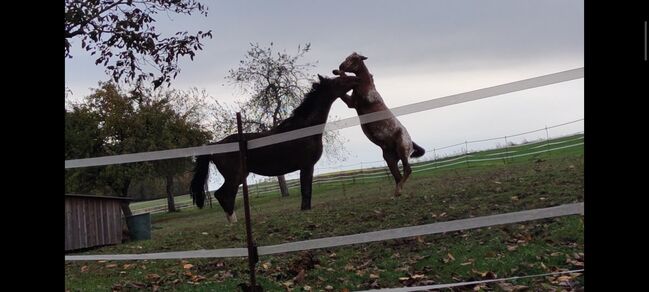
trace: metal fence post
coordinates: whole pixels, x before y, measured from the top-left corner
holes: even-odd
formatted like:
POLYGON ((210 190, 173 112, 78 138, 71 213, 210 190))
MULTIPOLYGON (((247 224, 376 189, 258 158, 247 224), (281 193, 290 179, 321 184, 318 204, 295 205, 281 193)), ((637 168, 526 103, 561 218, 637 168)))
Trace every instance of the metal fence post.
MULTIPOLYGON (((256 284, 255 266, 258 261, 258 253, 256 244, 253 239, 252 232, 249 203, 247 177, 243 179, 243 191, 244 205, 246 229, 246 235, 248 254, 248 258, 250 278, 250 285, 241 284, 242 289, 247 292, 258 291, 263 291, 262 287, 256 284)), ((240 160, 242 173, 247 173, 247 142, 243 134, 241 116, 238 111, 236 115, 237 119, 237 123, 239 143, 240 160)))

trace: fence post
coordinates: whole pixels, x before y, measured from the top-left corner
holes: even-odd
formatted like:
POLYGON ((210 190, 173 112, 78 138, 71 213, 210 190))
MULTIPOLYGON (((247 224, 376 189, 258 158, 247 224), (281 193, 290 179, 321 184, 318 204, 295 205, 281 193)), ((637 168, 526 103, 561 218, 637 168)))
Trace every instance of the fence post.
MULTIPOLYGON (((240 285, 245 292, 250 291, 264 291, 261 287, 256 284, 255 266, 258 261, 258 257, 257 246, 253 239, 252 233, 249 202, 248 191, 247 178, 243 178, 243 191, 244 205, 246 229, 246 233, 250 279, 250 285, 246 288, 245 284, 240 285)), ((239 143, 240 160, 242 173, 247 173, 247 142, 243 134, 240 111, 236 115, 237 119, 237 123, 239 143)))
POLYGON ((469 163, 468 150, 468 141, 465 140, 465 152, 466 164, 467 168, 469 167, 469 163))
POLYGON ((546 136, 546 142, 547 148, 546 150, 548 154, 548 156, 551 156, 550 146, 549 135, 549 131, 547 125, 545 126, 546 136))
POLYGON ((505 144, 505 150, 503 160, 505 165, 507 164, 508 154, 509 153, 508 149, 508 145, 507 136, 504 136, 505 144))
POLYGON ((437 168, 436 163, 437 158, 436 153, 436 148, 433 148, 433 169, 436 169, 437 168))

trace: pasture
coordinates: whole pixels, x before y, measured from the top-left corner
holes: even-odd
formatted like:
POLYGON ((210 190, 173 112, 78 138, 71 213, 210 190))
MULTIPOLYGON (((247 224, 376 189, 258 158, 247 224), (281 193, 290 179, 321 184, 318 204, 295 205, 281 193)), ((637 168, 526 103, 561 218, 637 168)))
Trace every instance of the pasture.
MULTIPOLYGON (((300 196, 297 188, 291 188, 291 196, 283 198, 276 192, 257 193, 251 186, 251 207, 254 236, 259 246, 423 224, 546 207, 584 201, 583 135, 524 145, 509 149, 516 152, 495 160, 479 160, 501 156, 493 155, 502 149, 472 153, 469 163, 455 163, 465 158, 450 158, 432 163, 423 161, 413 165, 413 174, 406 184, 401 197, 392 197, 394 182, 387 176, 360 176, 352 180, 324 183, 314 182, 313 210, 300 211, 300 196), (550 152, 540 152, 548 148, 557 148, 550 152)), ((583 216, 567 216, 558 218, 412 238, 260 257, 257 276, 258 282, 268 291, 343 291, 455 282, 543 273, 570 269, 583 268, 583 216)), ((237 291, 237 285, 248 281, 246 258, 173 260, 65 262, 65 284, 68 291, 99 291, 144 289, 158 291, 237 291)), ((78 253, 83 254, 160 252, 245 246, 245 225, 243 221, 229 226, 222 210, 214 200, 214 208, 183 208, 181 212, 153 214, 152 240, 131 242, 78 253)), ((583 277, 576 274, 524 279, 506 283, 494 283, 479 287, 469 286, 461 289, 511 291, 524 286, 546 290, 573 290, 584 286, 583 277)), ((139 209, 154 206, 153 202, 133 203, 134 212, 139 209)), ((241 220, 243 216, 242 205, 239 199, 235 208, 241 220)))

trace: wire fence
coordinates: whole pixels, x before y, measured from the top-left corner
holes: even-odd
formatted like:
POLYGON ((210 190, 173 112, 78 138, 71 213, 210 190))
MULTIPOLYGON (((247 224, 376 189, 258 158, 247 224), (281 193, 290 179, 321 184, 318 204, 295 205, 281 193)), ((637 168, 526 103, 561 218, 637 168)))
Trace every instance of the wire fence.
MULTIPOLYGON (((357 234, 317 239, 299 242, 291 242, 273 246, 260 247, 258 255, 264 255, 354 244, 477 228, 571 215, 583 214, 583 202, 546 208, 530 210, 414 226, 357 234)), ((333 130, 345 128, 393 117, 442 107, 566 81, 583 78, 584 67, 467 92, 407 105, 400 107, 325 124, 317 125, 248 141, 248 150, 319 134, 326 130, 333 130)), ((498 153, 484 153, 495 157, 481 157, 475 153, 469 153, 467 144, 483 142, 501 138, 492 138, 465 142, 433 149, 433 160, 413 165, 413 172, 449 167, 463 163, 468 167, 473 163, 500 160, 506 163, 510 159, 581 146, 583 137, 573 138, 571 142, 556 141, 551 143, 547 134, 549 127, 545 127, 546 140, 544 145, 534 145, 533 151, 521 151, 508 147, 498 153), (465 145, 463 156, 437 159, 436 152, 440 150, 465 145), (567 145, 551 147, 563 143, 567 145)), ((229 143, 187 148, 129 154, 82 159, 65 160, 65 169, 167 159, 237 151, 240 143, 229 143)), ((137 259, 207 258, 222 257, 236 257, 247 256, 251 259, 258 256, 249 247, 214 250, 202 250, 147 254, 93 255, 65 256, 65 261, 108 259, 116 260, 137 259)), ((314 180, 316 184, 359 180, 385 176, 383 169, 374 169, 351 175, 342 175, 334 177, 323 176, 314 180)), ((251 282, 254 287, 254 266, 251 272, 251 282)), ((510 137, 541 131, 536 130, 510 136, 510 137)), ((507 136, 502 136, 507 146, 507 136)), ((295 186, 297 182, 291 182, 290 186, 295 186)), ((246 220, 249 227, 250 221, 246 220)))
MULTIPOLYGON (((411 165, 414 173, 446 168, 464 163, 470 167, 471 163, 493 161, 501 161, 506 164, 512 159, 546 153, 579 146, 583 144, 584 137, 581 131, 568 135, 568 137, 577 136, 579 137, 550 142, 567 136, 557 137, 548 136, 543 140, 514 145, 509 141, 504 141, 508 138, 520 136, 583 122, 583 118, 575 120, 551 126, 506 136, 468 141, 461 143, 427 149, 428 156, 411 165), (437 156, 440 150, 464 145, 466 147, 471 144, 501 140, 505 142, 502 147, 483 150, 479 152, 464 150, 462 154, 449 157, 437 156), (525 147, 524 152, 518 149, 525 147)), ((313 183, 319 187, 347 183, 362 183, 368 180, 391 177, 383 159, 376 161, 367 161, 345 165, 348 166, 362 166, 359 168, 349 169, 342 173, 322 173, 314 177, 313 183), (373 163, 382 163, 382 166, 367 168, 362 167, 373 163)), ((278 194, 280 190, 277 182, 261 182, 249 186, 252 195, 256 197, 272 194, 278 194)), ((165 199, 160 199, 161 204, 144 208, 133 208, 134 214, 147 213, 157 213, 166 212, 168 206, 165 199)), ((184 208, 193 205, 190 197, 176 201, 176 208, 184 208)), ((299 188, 300 184, 299 179, 291 179, 286 181, 289 189, 299 188)), ((319 169, 337 169, 327 167, 319 169)), ((338 169, 343 168, 339 165, 338 169)))

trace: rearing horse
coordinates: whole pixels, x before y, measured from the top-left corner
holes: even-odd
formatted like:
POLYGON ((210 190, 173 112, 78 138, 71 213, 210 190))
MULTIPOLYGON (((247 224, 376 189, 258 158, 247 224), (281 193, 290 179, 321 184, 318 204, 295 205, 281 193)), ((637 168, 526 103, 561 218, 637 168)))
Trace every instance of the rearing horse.
MULTIPOLYGON (((190 189, 194 201, 199 208, 203 207, 205 198, 204 186, 208 173, 210 161, 214 163, 225 180, 223 184, 214 194, 227 216, 228 222, 236 222, 236 215, 234 211, 235 199, 239 187, 250 172, 265 176, 277 176, 300 170, 301 200, 301 210, 311 209, 311 199, 314 164, 320 159, 323 150, 322 133, 320 134, 247 150, 247 167, 248 173, 241 173, 239 152, 232 152, 198 156, 190 189)), ((360 84, 360 78, 353 76, 338 77, 330 79, 318 75, 319 83, 313 83, 311 91, 306 94, 301 104, 293 110, 291 116, 269 131, 258 133, 244 133, 245 139, 250 140, 307 127, 325 123, 332 105, 336 98, 343 96, 349 91, 360 84)), ((238 134, 232 134, 221 140, 210 145, 238 142, 238 134)))
POLYGON ((351 96, 342 96, 341 99, 346 103, 349 108, 355 108, 359 116, 365 114, 381 111, 386 111, 390 113, 391 118, 368 123, 361 125, 362 130, 369 140, 380 147, 383 153, 383 157, 387 164, 395 180, 396 186, 394 196, 400 196, 403 185, 411 174, 411 168, 408 159, 410 157, 420 157, 426 153, 424 149, 412 141, 407 130, 390 111, 383 101, 375 86, 373 78, 363 61, 368 58, 354 52, 341 63, 338 70, 332 72, 337 75, 346 76, 344 72, 351 72, 361 79, 362 84, 355 88, 351 96), (400 173, 398 165, 400 159, 403 165, 403 177, 400 173))

